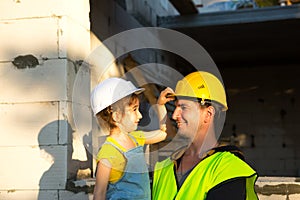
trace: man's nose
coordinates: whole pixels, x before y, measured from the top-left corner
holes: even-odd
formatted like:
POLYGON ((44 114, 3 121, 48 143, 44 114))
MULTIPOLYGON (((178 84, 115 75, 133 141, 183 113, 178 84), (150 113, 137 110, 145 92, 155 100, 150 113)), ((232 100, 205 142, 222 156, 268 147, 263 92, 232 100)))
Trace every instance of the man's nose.
POLYGON ((172 115, 172 119, 177 120, 180 114, 180 109, 177 107, 176 107, 172 115))

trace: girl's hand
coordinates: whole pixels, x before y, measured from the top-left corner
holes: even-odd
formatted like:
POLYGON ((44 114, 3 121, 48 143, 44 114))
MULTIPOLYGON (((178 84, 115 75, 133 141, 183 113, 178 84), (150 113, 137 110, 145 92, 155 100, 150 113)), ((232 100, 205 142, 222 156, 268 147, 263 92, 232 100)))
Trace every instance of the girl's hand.
POLYGON ((157 104, 161 105, 165 105, 166 103, 170 101, 175 100, 174 93, 174 91, 170 88, 168 87, 162 91, 161 92, 159 97, 157 101, 157 104))
POLYGON ((160 130, 164 132, 166 132, 167 129, 166 124, 162 124, 161 126, 160 124, 160 130))

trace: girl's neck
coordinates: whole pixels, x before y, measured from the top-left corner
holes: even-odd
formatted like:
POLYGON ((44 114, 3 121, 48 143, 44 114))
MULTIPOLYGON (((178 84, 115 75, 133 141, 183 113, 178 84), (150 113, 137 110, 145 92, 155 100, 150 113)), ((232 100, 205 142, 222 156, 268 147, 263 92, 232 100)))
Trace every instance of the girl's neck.
POLYGON ((111 131, 110 136, 111 137, 115 140, 124 148, 128 150, 135 147, 136 146, 130 137, 128 132, 124 132, 119 129, 118 130, 114 129, 116 130, 111 131))
POLYGON ((122 131, 120 128, 115 128, 111 130, 110 133, 111 137, 113 135, 118 137, 119 136, 127 135, 130 133, 122 131))

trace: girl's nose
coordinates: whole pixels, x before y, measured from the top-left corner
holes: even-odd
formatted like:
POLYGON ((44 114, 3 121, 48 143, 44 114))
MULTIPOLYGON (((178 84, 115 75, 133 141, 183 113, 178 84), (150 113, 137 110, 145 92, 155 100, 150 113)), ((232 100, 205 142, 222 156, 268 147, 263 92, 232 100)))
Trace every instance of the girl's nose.
POLYGON ((142 117, 142 115, 138 109, 138 119, 141 119, 142 117))

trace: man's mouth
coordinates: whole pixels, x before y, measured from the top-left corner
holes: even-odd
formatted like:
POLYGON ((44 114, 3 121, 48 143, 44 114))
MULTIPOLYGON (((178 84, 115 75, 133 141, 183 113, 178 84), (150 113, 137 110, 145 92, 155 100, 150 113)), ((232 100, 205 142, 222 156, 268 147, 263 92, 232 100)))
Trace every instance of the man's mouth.
POLYGON ((184 122, 180 121, 182 122, 177 122, 177 127, 179 128, 184 124, 186 123, 184 122))

